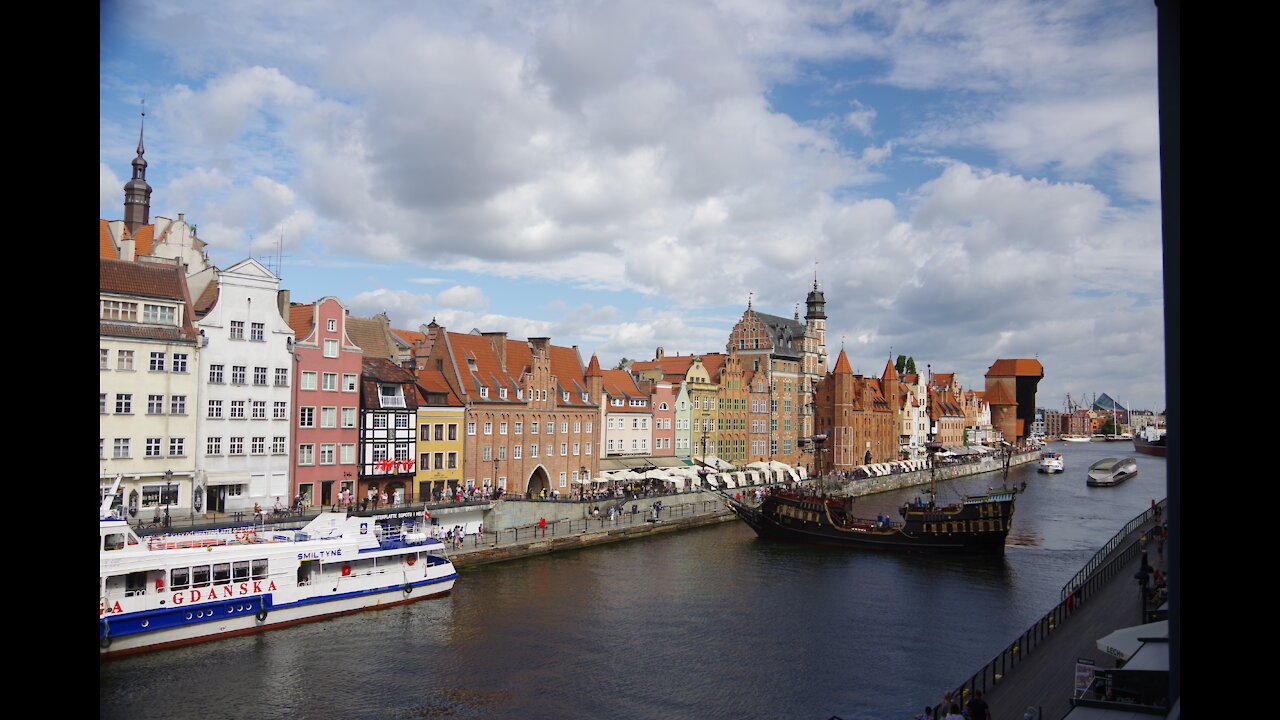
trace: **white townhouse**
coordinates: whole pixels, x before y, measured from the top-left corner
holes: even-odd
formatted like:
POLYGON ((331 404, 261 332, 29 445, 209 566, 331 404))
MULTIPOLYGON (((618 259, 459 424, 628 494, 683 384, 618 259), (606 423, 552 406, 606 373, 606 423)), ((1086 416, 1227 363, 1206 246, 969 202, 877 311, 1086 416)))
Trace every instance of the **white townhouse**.
POLYGON ((184 271, 178 263, 161 259, 135 262, 100 257, 100 488, 104 498, 119 474, 123 480, 117 492, 117 504, 123 504, 129 517, 149 520, 157 507, 169 506, 171 512, 191 509, 197 428, 195 418, 198 387, 196 368, 198 347, 184 271))
POLYGON ((287 505, 290 500, 290 430, 292 422, 291 393, 294 333, 278 307, 280 279, 257 261, 249 258, 217 273, 217 277, 197 303, 202 346, 199 366, 201 390, 198 426, 199 444, 196 484, 196 512, 228 512, 251 509, 256 502, 269 509, 278 497, 287 505))

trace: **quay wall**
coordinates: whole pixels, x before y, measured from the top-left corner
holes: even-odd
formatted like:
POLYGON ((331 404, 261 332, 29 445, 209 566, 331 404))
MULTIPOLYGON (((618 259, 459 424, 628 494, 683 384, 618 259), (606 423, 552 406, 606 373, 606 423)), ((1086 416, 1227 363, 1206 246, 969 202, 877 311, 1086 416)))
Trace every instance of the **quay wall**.
MULTIPOLYGON (((929 484, 930 474, 929 470, 924 470, 843 481, 834 493, 840 495, 849 495, 857 497, 929 484)), ((984 458, 973 462, 950 465, 942 465, 936 468, 936 476, 939 483, 953 478, 1003 470, 1002 460, 995 458, 984 458)), ((1031 451, 1016 454, 1011 458, 1010 465, 1015 466, 1038 460, 1040 451, 1031 451)))

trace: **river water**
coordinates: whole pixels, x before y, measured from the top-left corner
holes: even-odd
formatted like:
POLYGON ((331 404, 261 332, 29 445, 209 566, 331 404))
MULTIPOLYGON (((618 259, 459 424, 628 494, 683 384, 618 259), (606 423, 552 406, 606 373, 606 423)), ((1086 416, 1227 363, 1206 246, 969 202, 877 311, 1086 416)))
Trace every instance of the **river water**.
MULTIPOLYGON (((104 718, 332 718, 355 719, 729 718, 898 719, 911 717, 972 674, 1058 601, 1060 588, 1128 521, 1165 495, 1165 459, 1134 453, 1131 443, 1050 444, 1067 457, 1063 475, 1038 475, 1035 462, 1010 470, 1010 484, 1028 482, 1018 501, 1005 555, 993 558, 940 557, 814 547, 762 540, 739 521, 620 543, 463 570, 450 597, 100 663, 100 716, 104 718), (1137 458, 1139 475, 1116 488, 1088 488, 1084 482, 1089 464, 1107 456, 1137 458)), ((918 496, 918 488, 859 498, 860 516, 897 515, 895 507, 918 496)), ((998 472, 948 482, 939 491, 940 503, 1002 483, 998 472)), ((1070 692, 1070 675, 1065 669, 1063 693, 1070 692)))

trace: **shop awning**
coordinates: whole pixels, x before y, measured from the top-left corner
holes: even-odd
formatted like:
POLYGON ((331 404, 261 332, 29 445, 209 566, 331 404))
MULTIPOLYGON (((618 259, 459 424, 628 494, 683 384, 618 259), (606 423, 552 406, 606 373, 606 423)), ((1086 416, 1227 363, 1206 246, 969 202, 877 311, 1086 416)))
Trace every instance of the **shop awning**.
POLYGON ((1162 620, 1157 622, 1123 628, 1117 630, 1101 638, 1097 642, 1098 649, 1112 656, 1128 661, 1143 644, 1142 638, 1168 638, 1168 620, 1162 620))

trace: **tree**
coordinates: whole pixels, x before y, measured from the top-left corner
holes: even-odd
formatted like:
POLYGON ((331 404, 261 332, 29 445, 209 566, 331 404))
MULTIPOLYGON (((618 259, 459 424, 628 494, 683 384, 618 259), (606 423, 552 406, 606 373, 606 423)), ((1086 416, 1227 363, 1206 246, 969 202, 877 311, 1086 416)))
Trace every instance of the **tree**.
POLYGON ((908 357, 906 361, 906 374, 913 374, 917 373, 916 366, 915 362, 913 357, 908 357))
POLYGON ((906 364, 907 356, 899 354, 895 362, 895 370, 900 376, 906 372, 906 364))
POLYGON ((632 362, 629 358, 622 357, 617 364, 613 369, 627 370, 632 362))

